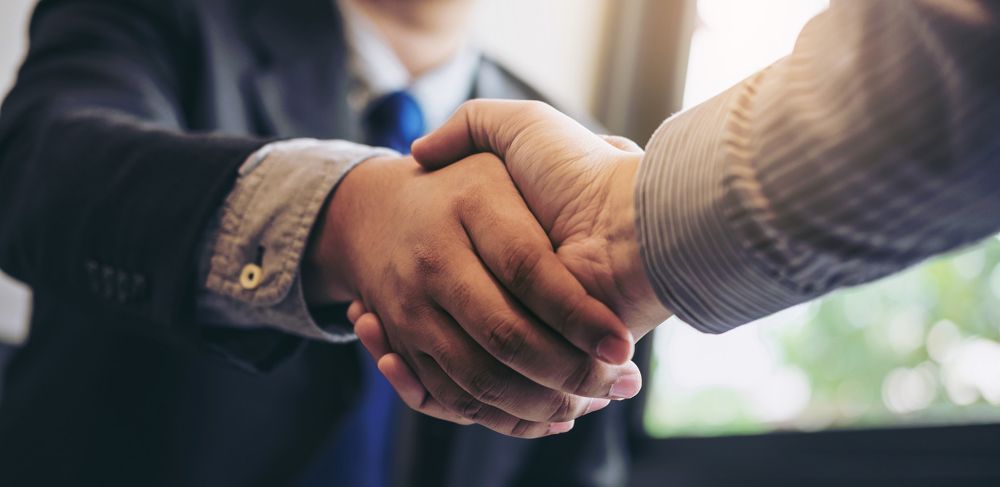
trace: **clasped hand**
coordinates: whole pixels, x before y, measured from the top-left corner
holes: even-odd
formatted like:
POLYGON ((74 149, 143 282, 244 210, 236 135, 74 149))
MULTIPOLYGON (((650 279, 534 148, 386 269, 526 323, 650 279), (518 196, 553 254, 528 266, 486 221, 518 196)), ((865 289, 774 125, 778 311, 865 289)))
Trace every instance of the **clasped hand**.
POLYGON ((506 435, 530 438, 568 431, 576 418, 637 394, 642 383, 638 368, 630 361, 634 342, 669 315, 658 304, 639 266, 631 190, 642 149, 623 139, 598 137, 548 106, 537 102, 477 101, 466 103, 442 129, 413 145, 413 158, 381 158, 364 162, 345 177, 329 203, 307 253, 306 287, 329 301, 355 300, 348 313, 358 336, 403 401, 416 411, 461 424, 478 423, 506 435))

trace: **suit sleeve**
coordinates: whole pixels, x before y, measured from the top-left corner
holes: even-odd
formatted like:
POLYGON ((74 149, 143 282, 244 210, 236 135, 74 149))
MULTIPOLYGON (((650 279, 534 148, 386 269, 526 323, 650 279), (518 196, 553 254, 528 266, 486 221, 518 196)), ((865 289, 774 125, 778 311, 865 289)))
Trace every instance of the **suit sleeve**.
POLYGON ((702 331, 717 333, 842 287, 864 283, 897 271, 929 257, 981 239, 1000 230, 1000 46, 1000 19, 995 1, 884 1, 835 2, 803 30, 791 55, 704 104, 666 121, 649 142, 636 187, 637 225, 644 267, 661 301, 684 320, 702 331))
POLYGON ((185 341, 199 332, 193 324, 197 247, 203 229, 235 181, 238 167, 265 142, 248 138, 192 133, 185 121, 185 88, 191 85, 186 77, 197 69, 197 49, 189 45, 182 23, 182 3, 147 0, 42 0, 32 18, 29 51, 14 88, 0 111, 0 267, 33 287, 34 291, 116 316, 132 316, 144 328, 135 331, 171 341, 185 341))

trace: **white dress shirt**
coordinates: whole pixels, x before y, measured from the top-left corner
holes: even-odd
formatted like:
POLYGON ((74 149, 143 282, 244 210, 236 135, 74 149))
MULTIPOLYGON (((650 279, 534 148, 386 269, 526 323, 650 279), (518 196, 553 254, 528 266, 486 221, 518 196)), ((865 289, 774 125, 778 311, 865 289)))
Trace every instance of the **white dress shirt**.
POLYGON ((644 267, 661 301, 685 321, 702 331, 718 333, 842 287, 865 283, 1000 231, 1000 2, 969 0, 881 0, 877 1, 836 1, 803 29, 792 54, 709 101, 664 122, 648 144, 636 187, 637 221, 644 267))
POLYGON ((349 51, 348 67, 352 80, 349 101, 352 108, 360 114, 374 101, 382 96, 397 91, 406 90, 418 101, 424 114, 426 128, 431 130, 443 124, 451 115, 471 94, 480 62, 480 52, 471 44, 465 44, 446 62, 414 79, 405 66, 371 20, 349 1, 341 0, 337 2, 344 21, 344 30, 349 51))

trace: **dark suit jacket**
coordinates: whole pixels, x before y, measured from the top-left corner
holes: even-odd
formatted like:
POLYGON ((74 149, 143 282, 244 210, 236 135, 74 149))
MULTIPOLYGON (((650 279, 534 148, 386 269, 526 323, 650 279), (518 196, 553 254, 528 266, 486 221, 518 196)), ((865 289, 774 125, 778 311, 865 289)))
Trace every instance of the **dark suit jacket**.
MULTIPOLYGON (((206 223, 236 179, 236 168, 268 139, 291 137, 358 139, 358 124, 347 105, 343 38, 332 0, 42 0, 32 20, 30 53, 0 115, 0 267, 33 287, 35 298, 31 337, 9 363, 0 409, 0 480, 3 485, 288 485, 301 477, 357 393, 359 347, 309 343, 275 333, 213 329, 197 323, 193 315, 197 246, 206 223), (267 373, 249 373, 219 358, 219 350, 267 373)), ((616 485, 626 473, 622 408, 613 407, 585 419, 569 434, 537 441, 506 439, 478 427, 459 428, 403 412, 396 477, 402 485, 616 485)), ((537 93, 491 61, 483 61, 474 96, 538 98, 537 93)))

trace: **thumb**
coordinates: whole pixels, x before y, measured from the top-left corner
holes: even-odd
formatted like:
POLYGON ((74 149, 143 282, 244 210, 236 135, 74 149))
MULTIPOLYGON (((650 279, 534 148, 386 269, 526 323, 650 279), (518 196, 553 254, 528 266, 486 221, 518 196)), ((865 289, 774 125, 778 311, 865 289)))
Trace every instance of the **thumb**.
POLYGON ((415 141, 411 147, 411 154, 425 169, 432 170, 441 168, 471 155, 482 152, 490 152, 503 159, 517 135, 528 128, 537 118, 545 116, 542 111, 556 111, 544 103, 532 101, 478 99, 463 103, 450 119, 435 131, 415 141))

